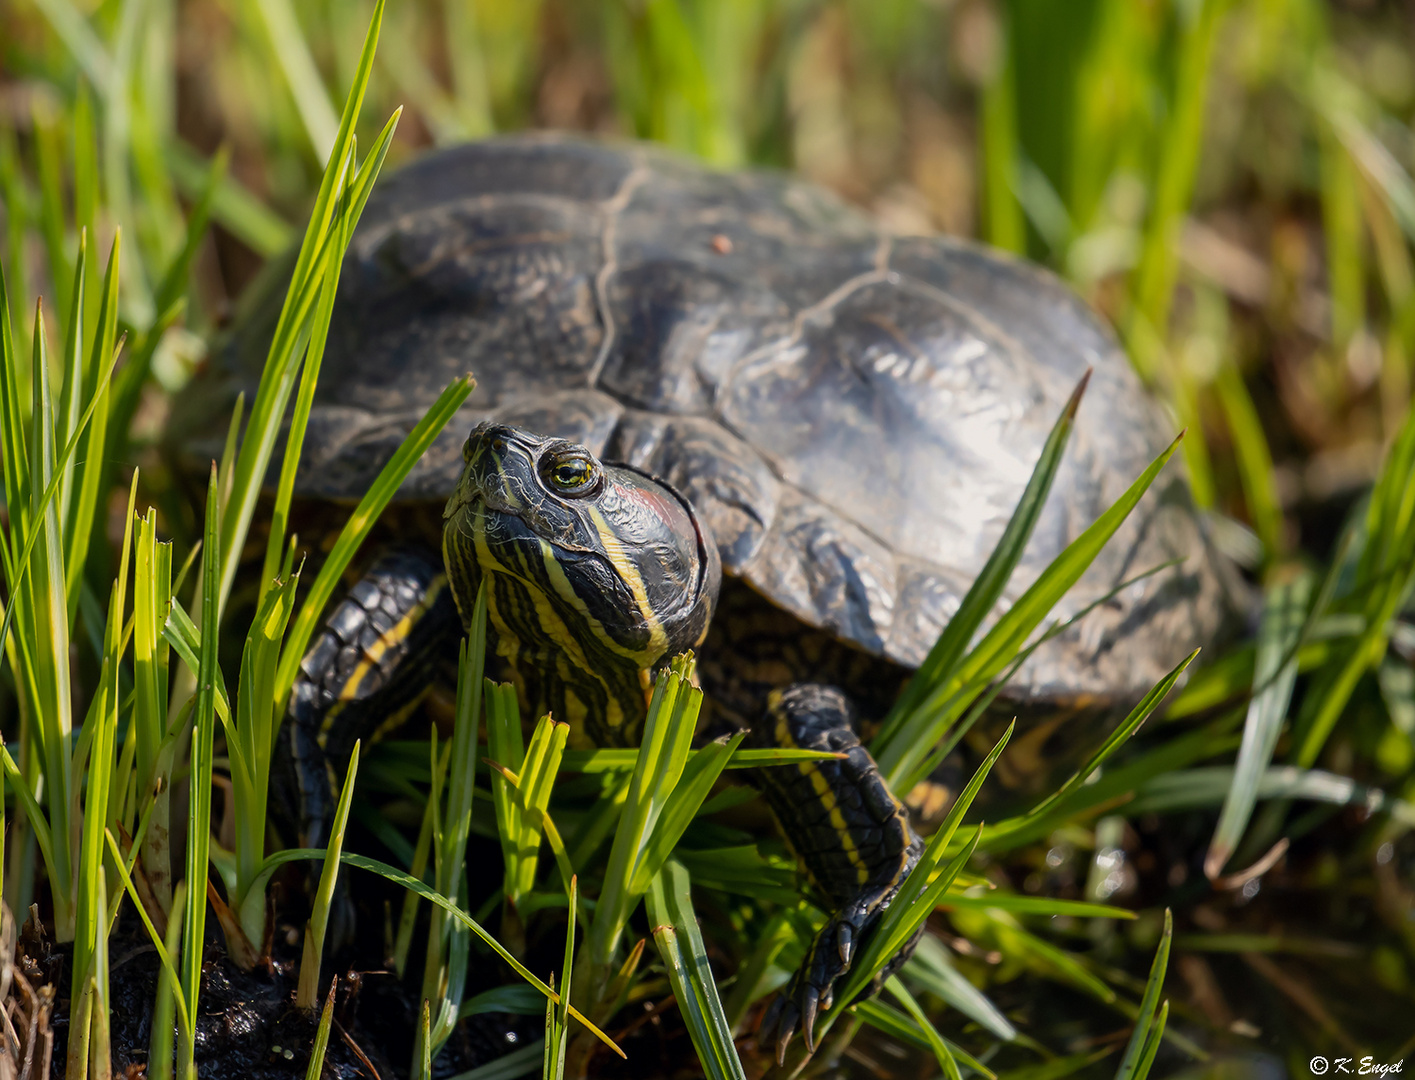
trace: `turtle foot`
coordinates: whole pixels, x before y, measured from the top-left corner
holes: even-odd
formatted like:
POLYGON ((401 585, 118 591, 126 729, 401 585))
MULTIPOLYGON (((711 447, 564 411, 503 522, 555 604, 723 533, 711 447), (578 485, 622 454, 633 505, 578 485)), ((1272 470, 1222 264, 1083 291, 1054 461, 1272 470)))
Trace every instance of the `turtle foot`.
POLYGON ((815 1026, 819 1013, 830 1010, 839 981, 848 974, 862 928, 859 910, 838 913, 831 917, 812 942, 805 958, 790 982, 766 1010, 758 1029, 758 1045, 766 1046, 773 1043, 778 1064, 783 1064, 787 1047, 798 1030, 803 1034, 808 1050, 813 1053, 816 1049, 815 1026))

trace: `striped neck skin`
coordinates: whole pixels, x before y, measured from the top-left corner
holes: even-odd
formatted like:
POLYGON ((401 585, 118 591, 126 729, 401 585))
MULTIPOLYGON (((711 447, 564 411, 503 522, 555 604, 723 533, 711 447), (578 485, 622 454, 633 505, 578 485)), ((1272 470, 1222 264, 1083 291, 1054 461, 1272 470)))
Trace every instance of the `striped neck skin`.
POLYGON ((666 484, 629 467, 602 464, 582 447, 502 425, 483 424, 473 430, 464 447, 465 469, 445 513, 443 557, 465 623, 484 578, 487 583, 488 616, 499 653, 512 668, 523 702, 533 718, 546 711, 571 725, 573 742, 609 746, 637 746, 646 710, 651 672, 660 662, 703 642, 721 578, 716 547, 684 498, 666 484))

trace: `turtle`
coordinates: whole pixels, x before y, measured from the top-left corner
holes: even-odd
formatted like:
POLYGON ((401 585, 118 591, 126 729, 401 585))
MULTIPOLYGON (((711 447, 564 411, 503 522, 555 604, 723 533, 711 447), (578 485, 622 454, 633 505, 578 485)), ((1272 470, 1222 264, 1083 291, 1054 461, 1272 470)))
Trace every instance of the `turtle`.
MULTIPOLYGON (((358 499, 446 383, 473 371, 478 389, 410 473, 386 516, 380 551, 330 615, 303 663, 282 734, 305 844, 318 843, 331 806, 328 780, 357 737, 392 729, 434 681, 486 578, 490 636, 531 717, 546 709, 573 725, 572 743, 635 745, 651 676, 679 651, 694 649, 711 729, 747 728, 752 744, 834 749, 839 759, 758 771, 756 782, 830 912, 800 969, 767 1012, 761 1030, 781 1051, 799 1028, 810 1042, 814 1018, 922 851, 909 809, 884 781, 861 740, 926 656, 1006 527, 1053 423, 1083 378, 1090 377, 1072 441, 1005 601, 1015 598, 1173 439, 1172 425, 1099 317, 1050 271, 979 245, 939 236, 894 236, 819 187, 774 170, 717 171, 653 145, 523 133, 432 151, 379 182, 347 249, 295 490, 304 507, 358 499)), ((1225 574, 1177 462, 1167 469, 1056 611, 1063 618, 1095 608, 1035 650, 1002 690, 999 707, 1029 719, 1022 783, 1083 745, 1082 719, 1114 716, 1229 620, 1225 574)), ((244 306, 230 339, 178 404, 175 442, 192 458, 210 454, 235 396, 258 381, 284 282, 278 269, 244 306)))

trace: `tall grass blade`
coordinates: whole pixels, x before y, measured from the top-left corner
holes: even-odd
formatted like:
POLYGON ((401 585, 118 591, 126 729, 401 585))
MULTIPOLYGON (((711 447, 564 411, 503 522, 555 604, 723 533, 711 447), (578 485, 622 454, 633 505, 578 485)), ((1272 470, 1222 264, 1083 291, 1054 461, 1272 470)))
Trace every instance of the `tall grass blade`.
MULTIPOLYGON (((1147 1055, 1147 1042, 1152 1032, 1157 1028, 1162 1031, 1163 1020, 1168 1012, 1161 1013, 1157 1022, 1156 1011, 1165 976, 1171 946, 1173 929, 1171 912, 1166 908, 1163 933, 1154 959, 1139 1010, 1138 1018, 1124 1057, 1116 1074, 1116 1080, 1137 1080, 1145 1074, 1140 1071, 1141 1063, 1147 1055)), ((1148 1052, 1148 1057, 1153 1060, 1153 1052, 1148 1052)))
POLYGON ((1262 541, 1266 559, 1269 563, 1282 557, 1286 548, 1282 510, 1276 491, 1271 451, 1255 406, 1240 373, 1231 362, 1220 366, 1214 385, 1224 410, 1229 430, 1233 437, 1235 454, 1252 525, 1262 541))
MULTIPOLYGON (((408 892, 405 897, 394 946, 394 967, 400 978, 405 974, 407 959, 416 922, 419 896, 414 892, 408 892)), ((434 818, 438 811, 438 801, 429 797, 425 806, 418 837, 409 869, 412 877, 425 881, 433 837, 434 818)), ((444 782, 451 753, 451 743, 445 743, 440 756, 434 755, 430 770, 433 789, 440 791, 444 782)), ((430 751, 436 749, 436 728, 430 741, 430 751)))
POLYGON ((562 975, 558 989, 561 999, 559 1003, 547 1001, 547 1033, 543 1071, 544 1080, 563 1080, 568 1042, 569 1005, 571 992, 571 974, 574 963, 575 929, 577 914, 578 889, 576 880, 572 877, 569 883, 567 894, 568 905, 566 938, 561 971, 562 975))
POLYGON ((75 788, 72 736, 72 681, 65 569, 58 509, 48 491, 59 484, 55 447, 54 412, 42 309, 37 303, 32 355, 29 453, 30 499, 26 523, 37 541, 28 579, 10 603, 29 616, 19 635, 26 641, 33 670, 28 686, 42 764, 48 820, 56 860, 48 868, 54 905, 55 937, 62 942, 72 941, 75 930, 74 858, 73 845, 77 839, 71 818, 75 788))
POLYGON ((1089 370, 1075 389, 1050 432, 1018 504, 998 542, 955 613, 888 714, 870 747, 883 769, 892 761, 891 748, 903 730, 906 722, 937 687, 952 676, 977 631, 1000 597, 1024 552, 1046 502, 1090 378, 1089 370))
MULTIPOLYGON (((19 595, 23 602, 31 557, 37 541, 48 536, 44 530, 28 528, 29 521, 42 521, 54 503, 64 474, 69 470, 80 443, 110 381, 117 355, 115 351, 102 372, 97 392, 89 401, 75 433, 59 456, 36 505, 30 498, 29 441, 24 437, 24 422, 19 420, 17 430, 5 437, 16 445, 22 457, 15 465, 16 484, 22 483, 26 490, 26 498, 8 501, 6 507, 12 526, 8 540, 0 532, 0 551, 12 596, 19 595), (17 533, 25 535, 24 547, 17 555, 12 548, 17 533)), ((22 637, 12 643, 9 635, 12 619, 18 609, 29 610, 22 603, 19 608, 13 603, 6 605, 4 619, 0 624, 0 647, 16 647, 30 655, 30 638, 22 637)), ((32 700, 38 697, 32 681, 31 662, 21 663, 20 678, 29 679, 32 700)), ((4 392, 7 399, 16 381, 11 377, 16 369, 6 365, 4 371, 7 377, 4 392)), ((8 432, 9 416, 18 415, 18 407, 6 409, 3 421, 8 432)), ((7 346, 3 360, 13 355, 7 346)))
POLYGON ((46 102, 35 101, 31 107, 34 135, 34 146, 40 195, 38 223, 43 244, 49 278, 54 295, 54 311, 61 315, 71 308, 69 291, 73 274, 66 252, 66 216, 64 204, 63 155, 60 120, 46 102))
MULTIPOLYGON (((466 849, 471 826, 485 658, 487 601, 484 582, 475 601, 467 635, 460 645, 457 696, 452 744, 450 750, 445 813, 439 813, 441 793, 436 783, 431 794, 436 889, 445 896, 456 897, 466 893, 466 849)), ((423 999, 436 1003, 431 1032, 434 1057, 455 1026, 465 987, 466 961, 469 938, 465 927, 447 921, 441 909, 432 910, 423 983, 423 999)))
POLYGON ((306 926, 296 997, 297 1008, 312 1011, 318 1002, 318 987, 329 914, 339 869, 344 837, 358 769, 360 741, 355 741, 333 821, 311 916, 306 926))
POLYGON ((417 1046, 420 1052, 416 1056, 412 1073, 415 1080, 432 1080, 432 1048, 430 1014, 430 1002, 423 1000, 418 1031, 417 1046))
POLYGON ((1200 0, 1175 6, 1181 25, 1172 102, 1161 138, 1159 159, 1154 172, 1154 191, 1138 267, 1134 275, 1132 324, 1129 334, 1132 358, 1142 376, 1150 380, 1157 378, 1159 358, 1152 343, 1167 338, 1170 309, 1177 273, 1179 232, 1192 195, 1201 151, 1212 59, 1220 20, 1228 0, 1200 0))
MULTIPOLYGON (((132 517, 127 518, 117 580, 111 590, 98 691, 84 723, 80 741, 87 742, 87 763, 76 762, 77 770, 88 772, 85 798, 82 810, 71 986, 78 988, 71 998, 66 1076, 79 1080, 91 1074, 96 1080, 107 1080, 112 1071, 109 1039, 107 942, 110 925, 104 871, 104 831, 107 825, 120 701, 119 669, 124 651, 124 606, 132 541, 132 517)), ((81 304, 81 276, 75 292, 76 322, 81 304)), ((76 820, 81 815, 76 802, 73 810, 76 820)), ((81 378, 81 370, 76 364, 72 373, 81 378)))
MULTIPOLYGON (((173 988, 180 988, 182 981, 168 947, 168 942, 158 932, 148 916, 118 844, 111 831, 107 831, 105 835, 109 853, 110 863, 122 880, 124 886, 147 931, 157 953, 166 979, 173 988)), ((193 1042, 192 1013, 188 1011, 186 996, 175 992, 172 996, 177 1013, 180 1034, 185 1046, 193 1042)), ((184 919, 173 918, 174 924, 185 923, 184 919)), ((186 892, 179 883, 179 897, 186 892)), ((153 1075, 161 1075, 160 1071, 155 1071, 153 1075)))
POLYGON ((310 143, 321 165, 327 165, 337 142, 340 125, 327 91, 308 48, 306 37, 300 26, 293 7, 288 0, 256 0, 253 6, 261 20, 270 50, 290 89, 310 143))
POLYGON ((1154 1061, 1165 1032, 1169 1010, 1169 1002, 1165 1000, 1154 1020, 1146 1039, 1143 1051, 1132 1075, 1132 1080, 1146 1080, 1154 1061))
MULTIPOLYGON (((906 1045, 912 1045, 924 1051, 932 1051, 933 1047, 929 1038, 913 1018, 876 997, 864 1001, 855 1006, 855 1014, 858 1019, 906 1045)), ((943 1039, 945 1046, 956 1061, 987 1080, 996 1080, 995 1073, 949 1040, 943 1039)))
MULTIPOLYGON (((295 238, 294 230, 280 217, 261 202, 229 174, 218 183, 211 201, 211 217, 263 258, 273 258, 285 250, 295 238)), ((175 139, 167 145, 167 161, 177 185, 184 195, 194 200, 202 197, 212 165, 180 139, 175 139)))
POLYGON ((927 700, 914 711, 880 759, 881 769, 893 789, 908 790, 923 777, 919 767, 954 717, 1006 666, 1061 597, 1073 586, 1138 503, 1178 447, 1182 432, 1104 513, 1058 555, 1025 593, 1007 610, 962 661, 948 682, 934 689, 927 700))
MULTIPOLYGON (((84 291, 87 256, 87 235, 81 231, 75 265, 69 316, 66 326, 64 349, 62 364, 63 380, 57 416, 56 436, 62 445, 75 433, 82 402, 83 364, 84 291)), ((72 470, 60 470, 60 485, 58 500, 60 518, 67 523, 72 499, 72 470)))
MULTIPOLYGON (((902 974, 908 981, 932 994, 1001 1040, 1009 1042, 1017 1038, 1018 1031, 985 994, 953 966, 946 948, 935 936, 926 933, 920 940, 912 958, 906 964, 902 974)), ((947 902, 953 902, 957 897, 950 896, 947 902)))
MULTIPOLYGON (((191 741, 191 754, 188 787, 188 823, 185 875, 187 898, 184 912, 182 989, 188 1016, 196 1017, 201 983, 207 907, 206 900, 212 813, 212 780, 218 670, 219 491, 214 463, 208 483, 202 569, 202 633, 191 741)), ((179 1046, 180 1069, 184 1078, 194 1075, 195 1043, 186 1039, 179 1046)))
POLYGON ((897 976, 892 976, 885 984, 885 988, 898 1000, 925 1035, 940 1067, 948 1080, 961 1080, 961 1074, 957 1063, 945 1042, 923 1009, 897 976))
MULTIPOLYGON (((187 1028, 187 1016, 179 979, 169 957, 179 953, 185 919, 186 885, 182 880, 175 886, 165 941, 163 965, 154 997, 149 1048, 149 1076, 154 1080, 172 1080, 174 1073, 174 1019, 179 1016, 182 1028, 187 1028)), ((143 911, 145 923, 156 942, 156 926, 143 911)), ((134 904, 141 909, 144 905, 137 891, 130 889, 134 904)), ((128 877, 131 867, 125 867, 122 872, 126 886, 133 884, 128 877)))
MULTIPOLYGON (((340 856, 343 863, 378 874, 393 882, 413 891, 443 910, 480 938, 526 982, 552 1001, 559 1002, 560 996, 507 951, 492 935, 453 901, 415 878, 384 863, 352 852, 345 852, 340 856)), ((324 853, 318 849, 288 849, 270 856, 266 863, 272 870, 287 862, 301 859, 322 858, 324 853)), ((592 1034, 622 1058, 625 1054, 611 1039, 572 1005, 569 1013, 592 1034)))
POLYGON ((268 467, 280 421, 285 412, 298 364, 298 341, 308 333, 307 316, 313 300, 312 288, 322 261, 342 258, 342 252, 328 252, 341 190, 345 185, 354 128, 368 85, 384 10, 384 0, 376 1, 354 81, 350 91, 299 253, 251 414, 251 418, 237 464, 230 501, 223 516, 221 543, 222 571, 220 582, 222 605, 234 581, 239 554, 244 545, 258 495, 268 467))
POLYGON ((273 579, 284 551, 288 516, 305 434, 321 367, 342 266, 342 258, 385 157, 401 113, 401 108, 390 118, 363 167, 355 170, 355 142, 351 140, 346 175, 352 177, 342 199, 347 204, 336 218, 331 257, 325 264, 294 412, 290 422, 271 520, 262 583, 273 579))
POLYGON ((1021 154, 1017 128, 1016 79, 1009 36, 1005 28, 1001 28, 980 98, 983 153, 983 179, 986 220, 986 239, 995 247, 1017 253, 1024 252, 1026 245, 1026 230, 1017 196, 1018 186, 1018 164, 1021 154))
POLYGON ((476 383, 470 375, 452 381, 408 435, 353 511, 322 566, 304 601, 283 649, 277 680, 277 687, 282 703, 287 696, 316 625, 349 563, 417 461, 470 394, 476 383))
POLYGON ((98 86, 107 85, 110 77, 111 61, 106 48, 82 12, 69 0, 37 0, 36 5, 62 40, 68 51, 81 67, 89 81, 98 86))
POLYGON ((94 524, 107 489, 108 467, 103 451, 108 442, 111 378, 120 345, 117 336, 121 229, 116 229, 104 277, 94 334, 83 376, 84 393, 91 417, 86 425, 81 424, 83 439, 77 460, 81 461, 79 487, 68 522, 67 584, 68 606, 71 622, 76 609, 84 568, 95 535, 94 524))
POLYGON ((281 645, 292 613, 299 582, 299 574, 287 566, 264 594, 247 636, 241 662, 239 691, 235 711, 221 714, 226 727, 235 821, 235 883, 229 894, 240 931, 228 933, 228 951, 241 968, 250 969, 258 959, 256 952, 265 940, 267 905, 264 892, 249 889, 264 859, 267 827, 267 807, 271 770, 280 725, 277 713, 276 675, 281 645))
POLYGON ((668 974, 672 989, 705 1075, 713 1080, 745 1080, 745 1074, 732 1038, 731 1027, 717 992, 716 982, 707 960, 706 951, 692 906, 688 872, 680 863, 670 859, 652 879, 646 899, 654 939, 668 974))
POLYGON ((1307 616, 1312 585, 1312 576, 1306 574, 1270 588, 1258 637, 1258 649, 1253 681, 1255 692, 1248 708, 1243 739, 1234 770, 1233 785, 1226 798, 1204 863, 1205 875, 1212 880, 1220 875, 1238 845, 1256 804, 1260 777, 1270 764, 1292 696, 1297 673, 1296 647, 1307 616))
POLYGON ((679 779, 666 800, 648 842, 638 860, 631 884, 631 892, 643 894, 664 865, 703 804, 721 773, 745 737, 746 732, 739 732, 729 739, 711 744, 687 762, 679 779))
POLYGON ((320 1017, 306 1072, 306 1080, 320 1080, 333 1020, 333 1011, 338 983, 338 976, 333 976, 320 1017))
POLYGON ((679 656, 657 679, 647 715, 638 758, 612 844, 603 886, 582 960, 587 966, 588 992, 595 997, 601 992, 623 929, 643 893, 635 890, 637 873, 669 794, 673 791, 687 763, 689 747, 701 704, 702 692, 691 685, 692 658, 679 656))

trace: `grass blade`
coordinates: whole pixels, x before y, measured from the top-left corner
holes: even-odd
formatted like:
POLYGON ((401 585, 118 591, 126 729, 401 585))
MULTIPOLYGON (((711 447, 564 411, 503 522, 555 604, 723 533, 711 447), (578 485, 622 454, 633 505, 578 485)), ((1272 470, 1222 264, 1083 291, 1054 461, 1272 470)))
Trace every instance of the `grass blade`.
POLYGON ((739 732, 728 740, 712 744, 690 759, 664 805, 653 830, 634 870, 631 891, 641 894, 646 891, 693 820, 727 763, 745 737, 746 732, 739 732))
POLYGON ((342 200, 346 205, 336 218, 336 231, 331 257, 325 266, 294 412, 290 424, 272 513, 262 582, 274 578, 285 545, 287 521, 306 431, 322 363, 342 268, 342 254, 346 249, 385 157, 401 113, 399 108, 390 118, 363 167, 354 170, 355 148, 351 139, 346 177, 351 177, 342 200))
MULTIPOLYGON (((933 1048, 928 1035, 907 1015, 875 997, 855 1005, 855 1013, 862 1021, 901 1041, 930 1052, 933 1048)), ((981 1062, 947 1039, 942 1039, 945 1046, 954 1059, 987 1080, 996 1080, 996 1074, 981 1062)))
POLYGON ((1249 704, 1242 743, 1233 773, 1233 784, 1227 796, 1204 862, 1205 875, 1211 880, 1218 877, 1240 842, 1257 800, 1259 778, 1270 764, 1291 700, 1297 673, 1296 646, 1305 624, 1312 585, 1312 576, 1304 574, 1293 580, 1270 588, 1259 632, 1253 683, 1256 692, 1249 704))
MULTIPOLYGON (((262 203, 229 174, 218 182, 211 201, 211 217, 263 258, 273 258, 287 249, 295 238, 294 232, 286 222, 262 203)), ((200 199, 211 174, 211 164, 184 142, 176 139, 167 145, 167 160, 179 189, 190 199, 200 199)))
MULTIPOLYGON (((454 730, 449 759, 446 812, 441 814, 441 786, 435 783, 430 797, 436 889, 445 896, 455 897, 464 893, 466 847, 471 824, 486 645, 486 598, 484 584, 475 602, 468 631, 460 646, 454 730)), ((447 921, 441 909, 433 909, 429 929, 422 997, 435 1003, 431 1031, 433 1055, 454 1029, 465 986, 465 966, 469 939, 465 928, 447 921)), ((414 1048, 416 1061, 421 1048, 414 1048)))
POLYGON ((956 1061, 942 1038, 924 1011, 896 975, 886 981, 885 987, 904 1007, 906 1011, 914 1020, 925 1035, 945 1076, 952 1080, 961 1080, 961 1074, 956 1061))
POLYGON ((953 674, 980 625, 999 600, 1034 531, 1062 459, 1090 374, 1088 369, 1053 426, 1017 506, 995 548, 935 644, 890 711, 870 747, 883 769, 894 759, 889 750, 904 728, 909 717, 925 703, 931 693, 953 674))
POLYGON ((670 859, 653 878, 647 893, 646 901, 654 938, 704 1073, 712 1080, 745 1080, 745 1074, 732 1038, 731 1027, 721 1003, 692 906, 688 872, 681 864, 670 859))
POLYGON ((1072 587, 1131 512, 1179 446, 1182 433, 1142 473, 1116 502, 1052 561, 1049 566, 960 663, 948 682, 932 689, 928 699, 901 724, 900 733, 879 758, 881 769, 893 790, 908 790, 922 778, 918 769, 951 720, 1004 667, 1061 597, 1072 587))
POLYGON ((1191 198, 1201 150, 1212 56, 1225 0, 1203 0, 1177 7, 1180 25, 1174 95, 1161 139, 1159 160, 1154 171, 1154 192, 1140 258, 1132 286, 1134 313, 1127 337, 1137 369, 1148 381, 1156 378, 1158 358, 1154 344, 1167 338, 1171 302, 1177 273, 1179 232, 1191 198))
POLYGON ((1148 1033, 1143 1051, 1130 1080, 1146 1080, 1163 1038, 1169 1012, 1169 1001, 1164 1001, 1148 1033))
POLYGON ((994 53, 981 95, 981 130, 983 149, 983 176, 986 217, 986 238, 993 246, 1020 254, 1026 248, 1026 230, 1016 193, 1018 188, 1018 162, 1021 152, 1018 138, 1015 70, 1012 61, 1009 35, 1003 30, 996 34, 994 53))
POLYGON ((104 482, 109 470, 103 454, 108 442, 111 378, 120 345, 117 338, 121 230, 115 230, 103 283, 97 322, 84 378, 85 393, 88 397, 88 423, 79 425, 83 432, 82 473, 70 523, 67 585, 71 620, 77 606, 79 587, 94 531, 93 525, 107 488, 104 482))
POLYGON ((904 965, 903 974, 912 983, 932 994, 1000 1039, 1009 1042, 1017 1038, 1017 1030, 987 997, 953 966, 947 949, 935 936, 926 933, 920 940, 913 957, 904 965))
MULTIPOLYGON (((79 410, 82 404, 83 364, 84 287, 87 258, 87 235, 81 232, 71 292, 71 306, 67 323, 63 359, 63 381, 57 417, 58 426, 56 434, 62 444, 72 437, 77 427, 79 410)), ((60 470, 61 483, 58 495, 59 514, 61 519, 68 523, 71 503, 72 470, 60 470)))
MULTIPOLYGON (((188 830, 185 875, 187 898, 184 915, 182 988, 188 1016, 196 1017, 201 981, 207 906, 205 899, 208 872, 212 803, 212 782, 218 652, 219 492, 214 464, 208 484, 203 555, 202 634, 191 742, 188 830)), ((195 1043, 187 1038, 178 1050, 184 1076, 194 1073, 195 1043)))
POLYGON ((329 912, 337 879, 344 837, 357 774, 360 742, 356 740, 350 759, 331 829, 312 913, 306 926, 296 999, 297 1008, 313 1011, 318 1001, 318 985, 329 912))
POLYGON ((404 440, 350 516, 309 590, 284 647, 277 678, 277 689, 282 703, 287 696, 316 625, 348 565, 414 465, 471 393, 475 383, 471 376, 465 376, 452 382, 404 440))
POLYGON ((306 43, 307 39, 300 26, 290 0, 257 0, 253 5, 261 20, 271 52, 289 87, 311 145, 321 165, 327 165, 340 133, 339 123, 327 91, 306 43))
POLYGON ((1184 671, 1197 656, 1200 650, 1195 649, 1148 693, 1106 741, 1066 783, 1029 813, 1027 817, 1037 817, 1081 786, 1117 749, 1134 734, 1148 717, 1162 702, 1184 671))
MULTIPOLYGON (((384 0, 376 0, 354 81, 350 91, 299 253, 255 400, 222 525, 222 572, 220 582, 222 605, 234 581, 239 554, 243 548, 258 496, 268 467, 280 421, 285 412, 298 361, 297 343, 307 330, 305 314, 312 303, 312 284, 323 259, 342 259, 342 252, 328 252, 339 193, 346 182, 345 167, 350 158, 354 128, 368 84, 384 11, 384 0)), ((294 672, 281 684, 288 687, 294 672)))
POLYGON ((333 1019, 333 1011, 338 983, 337 975, 332 978, 319 1021, 306 1072, 306 1080, 320 1080, 333 1019))
POLYGON ((569 1002, 571 991, 571 975, 574 963, 575 928, 577 913, 577 881, 572 877, 569 883, 567 896, 568 903, 566 940, 561 970, 562 978, 558 989, 562 1000, 558 1003, 546 1001, 547 1032, 543 1070, 544 1080, 563 1080, 568 1039, 569 1002))
MULTIPOLYGON (((181 986, 181 980, 164 940, 150 920, 129 872, 126 862, 111 831, 106 831, 105 835, 113 867, 120 876, 132 902, 144 924, 161 962, 164 973, 173 986, 181 986)), ((182 1035, 188 1045, 192 1042, 191 1014, 187 1008, 185 996, 177 994, 174 998, 182 1035)))
MULTIPOLYGON (((558 1003, 561 997, 507 951, 501 943, 455 902, 416 878, 383 862, 355 853, 345 851, 339 856, 342 863, 377 874, 415 893, 443 910, 482 940, 526 982, 547 998, 558 1003)), ((267 857, 261 873, 267 878, 281 866, 294 861, 325 859, 326 851, 322 849, 291 848, 276 852, 267 857)), ((597 1038, 622 1058, 625 1054, 614 1042, 572 1005, 569 1013, 597 1038)))
POLYGON ((65 44, 66 49, 82 68, 88 80, 98 86, 106 86, 110 78, 111 60, 105 47, 81 11, 68 0, 37 0, 36 5, 65 44))
POLYGON ((448 1078, 446 1080, 517 1080, 521 1077, 531 1075, 543 1066, 545 1044, 542 1039, 532 1043, 483 1065, 448 1078))
POLYGON ((588 950, 583 950, 581 959, 588 969, 584 977, 592 999, 597 999, 604 989, 623 930, 643 893, 636 890, 636 871, 648 847, 666 803, 684 771, 703 693, 691 685, 693 663, 690 655, 676 657, 668 669, 658 676, 646 718, 639 755, 609 854, 603 886, 588 939, 588 950))
MULTIPOLYGON (((1172 914, 1166 908, 1163 934, 1153 962, 1140 1007, 1137 1022, 1116 1076, 1116 1080, 1138 1080, 1146 1074, 1140 1071, 1141 1063, 1148 1070, 1146 1058, 1153 1059, 1154 1051, 1147 1048, 1147 1042, 1153 1029, 1161 1030, 1167 1010, 1156 1021, 1156 1008, 1165 977, 1172 939, 1172 914)), ((1156 1032, 1155 1043, 1157 1047, 1158 1036, 1156 1032)))
POLYGON ((1274 473, 1271 450, 1256 408, 1239 371, 1231 361, 1221 364, 1214 384, 1232 436, 1237 464, 1251 522, 1262 542, 1266 561, 1270 564, 1284 554, 1286 548, 1282 510, 1274 484, 1274 473))

